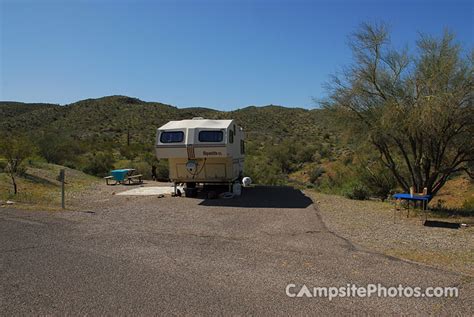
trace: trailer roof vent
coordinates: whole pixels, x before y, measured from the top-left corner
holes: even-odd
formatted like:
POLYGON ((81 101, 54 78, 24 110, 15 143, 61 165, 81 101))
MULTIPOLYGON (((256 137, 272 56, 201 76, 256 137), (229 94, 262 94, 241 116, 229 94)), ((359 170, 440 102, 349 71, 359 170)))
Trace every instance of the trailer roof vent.
POLYGON ((202 117, 193 117, 192 120, 204 120, 204 118, 202 117))

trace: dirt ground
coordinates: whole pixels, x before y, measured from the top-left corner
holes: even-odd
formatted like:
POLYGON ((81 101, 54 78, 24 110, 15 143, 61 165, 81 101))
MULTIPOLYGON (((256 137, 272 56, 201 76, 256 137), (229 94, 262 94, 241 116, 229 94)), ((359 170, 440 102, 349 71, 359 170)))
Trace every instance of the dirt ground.
MULTIPOLYGON (((316 201, 324 221, 331 230, 363 247, 397 257, 452 271, 474 276, 474 227, 455 229, 437 228, 423 226, 424 214, 420 212, 415 216, 406 219, 407 210, 396 211, 392 204, 372 201, 359 201, 347 199, 343 197, 310 192, 308 194, 316 201)), ((446 221, 473 221, 466 218, 462 219, 442 219, 446 221)))

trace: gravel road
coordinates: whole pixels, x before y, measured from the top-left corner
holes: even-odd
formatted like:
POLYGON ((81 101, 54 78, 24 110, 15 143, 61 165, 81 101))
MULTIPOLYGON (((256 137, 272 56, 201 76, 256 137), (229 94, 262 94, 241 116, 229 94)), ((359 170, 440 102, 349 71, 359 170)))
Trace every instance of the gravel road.
POLYGON ((102 188, 79 198, 78 210, 61 212, 23 211, 6 208, 0 208, 0 315, 23 314, 110 314, 150 314, 196 315, 249 314, 273 315, 304 314, 435 314, 472 313, 473 282, 470 277, 403 261, 359 248, 328 230, 311 200, 299 191, 285 187, 258 187, 246 189, 242 197, 229 200, 212 200, 146 196, 134 197, 112 195, 119 187, 102 188), (324 286, 343 286, 352 283, 362 286, 372 283, 387 286, 459 286, 459 298, 310 298, 289 298, 284 291, 288 283, 297 284, 296 291, 303 283, 309 287, 324 286))

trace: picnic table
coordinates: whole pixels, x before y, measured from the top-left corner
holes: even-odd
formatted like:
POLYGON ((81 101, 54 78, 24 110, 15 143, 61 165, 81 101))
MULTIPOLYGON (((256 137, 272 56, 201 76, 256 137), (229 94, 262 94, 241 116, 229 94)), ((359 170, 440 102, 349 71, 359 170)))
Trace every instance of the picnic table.
POLYGON ((416 203, 416 202, 420 201, 422 202, 423 210, 426 210, 428 202, 432 199, 432 195, 421 195, 405 193, 398 193, 393 195, 393 199, 394 198, 398 200, 407 200, 408 202, 408 210, 410 205, 409 202, 412 201, 416 203))
POLYGON ((118 169, 116 170, 112 170, 110 173, 111 175, 103 178, 106 180, 106 184, 110 186, 109 181, 114 180, 116 185, 117 184, 126 184, 128 181, 128 184, 136 183, 140 184, 143 182, 142 179, 142 175, 140 174, 136 174, 136 170, 134 169, 118 169))

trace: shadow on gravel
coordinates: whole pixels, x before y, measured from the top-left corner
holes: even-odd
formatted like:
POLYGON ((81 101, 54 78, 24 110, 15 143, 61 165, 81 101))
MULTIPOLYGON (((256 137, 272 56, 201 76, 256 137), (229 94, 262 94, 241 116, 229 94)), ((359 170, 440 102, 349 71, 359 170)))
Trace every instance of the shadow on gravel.
POLYGON ((219 198, 217 199, 205 199, 198 205, 207 206, 237 207, 260 208, 305 208, 312 204, 312 200, 305 195, 299 190, 285 186, 254 186, 256 187, 243 188, 241 196, 228 199, 219 198))

